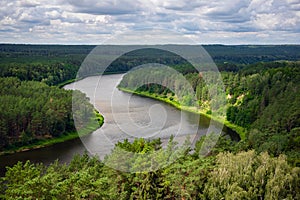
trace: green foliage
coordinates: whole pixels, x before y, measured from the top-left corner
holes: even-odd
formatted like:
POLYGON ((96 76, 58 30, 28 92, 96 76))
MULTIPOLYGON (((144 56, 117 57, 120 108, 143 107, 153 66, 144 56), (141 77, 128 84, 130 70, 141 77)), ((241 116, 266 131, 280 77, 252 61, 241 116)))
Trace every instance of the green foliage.
POLYGON ((204 72, 200 74, 195 73, 183 75, 169 68, 164 68, 161 66, 157 66, 153 65, 131 71, 124 75, 118 87, 127 89, 139 93, 148 92, 162 98, 169 97, 170 101, 175 101, 182 106, 200 107, 200 109, 206 110, 210 109, 218 113, 223 113, 223 108, 225 104, 225 96, 222 92, 223 89, 221 79, 218 73, 212 72, 204 72))
POLYGON ((32 63, 27 64, 21 63, 13 63, 1 64, 0 62, 0 77, 16 77, 23 81, 33 80, 34 81, 40 81, 45 83, 49 85, 56 85, 70 79, 74 79, 79 68, 75 66, 70 64, 60 63, 48 63, 44 64, 38 63, 40 64, 32 63))
POLYGON ((216 63, 220 63, 220 67, 234 72, 235 68, 230 66, 231 65, 236 64, 240 66, 252 64, 259 62, 268 62, 282 60, 286 60, 295 61, 299 60, 299 45, 206 45, 203 46, 213 59, 216 63))
POLYGON ((72 103, 75 109, 77 105, 81 107, 81 109, 76 110, 76 122, 83 127, 87 124, 94 115, 94 109, 84 94, 78 91, 74 91, 74 97, 72 102, 72 91, 68 91, 54 87, 50 87, 43 83, 31 81, 21 81, 16 78, 0 78, 0 103, 0 136, 1 140, 0 145, 0 150, 1 150, 28 145, 38 141, 60 136, 75 131, 75 128, 72 113, 72 103))
MULTIPOLYGON (((231 106, 227 109, 227 119, 235 124, 247 127, 253 126, 262 130, 266 130, 272 132, 283 132, 285 131, 290 132, 291 129, 299 126, 298 120, 300 115, 298 107, 299 107, 300 98, 298 94, 300 79, 299 63, 283 63, 278 67, 273 68, 266 66, 265 68, 261 66, 261 70, 258 72, 254 71, 254 74, 245 73, 238 74, 233 77, 229 77, 233 75, 226 75, 225 84, 229 86, 228 90, 231 97, 230 101, 231 106)), ((272 66, 270 62, 268 65, 272 66)), ((250 71, 251 67, 247 70, 250 71)))
POLYGON ((260 152, 267 151, 272 155, 277 156, 283 153, 287 154, 289 162, 299 166, 300 155, 299 154, 299 147, 295 142, 297 135, 295 130, 298 130, 300 126, 300 103, 300 97, 299 93, 300 83, 300 73, 299 62, 273 62, 271 63, 260 63, 249 66, 245 68, 238 73, 223 73, 223 79, 228 95, 228 107, 226 115, 227 120, 233 123, 244 127, 248 129, 248 145, 260 152))
MULTIPOLYGON (((5 77, 12 76, 17 77, 21 80, 29 80, 42 81, 50 85, 56 85, 75 78, 78 70, 84 59, 96 46, 90 45, 30 45, 0 44, 0 76, 5 77)), ((218 66, 220 71, 230 71, 235 72, 244 67, 244 65, 260 62, 267 62, 279 60, 289 60, 294 61, 300 59, 299 51, 300 45, 270 45, 266 46, 244 45, 235 46, 213 45, 203 45, 204 49, 208 52, 218 66)), ((105 73, 116 73, 125 72, 137 66, 147 63, 158 63, 170 66, 184 74, 195 72, 195 70, 186 60, 175 54, 157 49, 153 46, 148 48, 142 49, 128 53, 115 60, 107 69, 105 73)), ((87 66, 84 73, 85 76, 97 74, 99 68, 95 65, 87 66)), ((200 49, 196 46, 182 45, 182 48, 187 52, 195 52, 195 48, 200 49)), ((118 46, 106 45, 107 52, 113 52, 118 50, 118 46)))
MULTIPOLYGON (((76 155, 68 165, 60 164, 56 161, 48 166, 41 164, 33 164, 28 161, 25 163, 18 163, 12 167, 8 167, 5 177, 1 178, 0 198, 5 199, 296 199, 300 198, 300 169, 289 166, 284 155, 272 158, 266 153, 256 154, 254 150, 246 152, 242 152, 235 154, 227 152, 218 153, 216 157, 212 156, 203 158, 193 156, 189 151, 185 151, 184 156, 179 157, 170 164, 153 171, 137 172, 129 173, 114 169, 109 167, 95 157, 90 157, 86 154, 81 156, 76 155)), ((160 154, 161 147, 159 140, 149 141, 142 139, 137 139, 131 143, 126 140, 117 144, 114 150, 121 147, 137 153, 143 152, 145 146, 150 146, 160 154)), ((171 138, 165 154, 161 154, 164 159, 168 159, 176 149, 176 142, 171 138)), ((142 162, 149 162, 146 158, 142 162)))
POLYGON ((28 80, 41 81, 49 85, 56 85, 71 79, 75 78, 78 70, 82 62, 86 56, 95 46, 82 46, 54 45, 22 45, 0 44, 0 77, 17 77, 21 80, 28 80))
POLYGON ((247 148, 254 148, 259 152, 267 151, 272 155, 277 155, 285 153, 289 156, 288 160, 298 166, 300 158, 298 145, 290 145, 296 143, 291 134, 292 130, 300 128, 300 90, 300 62, 277 61, 268 63, 258 63, 247 66, 237 73, 227 72, 222 72, 222 78, 225 88, 219 83, 213 81, 218 79, 218 73, 211 72, 193 73, 189 73, 184 76, 185 81, 180 81, 171 73, 157 69, 152 71, 140 70, 136 70, 126 74, 120 84, 120 87, 133 90, 144 80, 155 80, 154 77, 159 79, 163 83, 168 83, 169 89, 161 84, 146 84, 138 88, 136 92, 148 92, 159 97, 165 97, 166 93, 170 100, 176 102, 183 106, 198 106, 198 110, 206 111, 207 115, 213 113, 225 118, 231 123, 247 129, 248 143, 247 148), (187 88, 186 84, 191 86, 194 91, 188 92, 182 88, 187 88), (217 95, 226 92, 226 99, 221 95, 217 95), (175 92, 174 96, 171 96, 171 92, 175 92), (211 95, 210 91, 216 91, 211 95), (196 97, 191 96, 194 92, 196 97))
MULTIPOLYGON (((211 72, 195 73, 195 69, 185 60, 171 53, 158 51, 153 48, 128 53, 113 62, 108 68, 106 73, 124 72, 136 66, 151 62, 170 66, 183 74, 195 93, 195 97, 183 89, 186 84, 167 73, 163 74, 154 71, 137 76, 124 76, 121 86, 148 92, 152 94, 186 106, 198 106, 209 113, 213 111, 235 124, 249 129, 247 141, 236 143, 222 136, 207 157, 199 156, 201 149, 205 147, 204 141, 214 141, 214 134, 199 139, 192 154, 188 147, 178 147, 176 142, 171 138, 166 148, 162 149, 160 140, 149 141, 142 139, 137 139, 131 143, 127 140, 118 143, 112 153, 105 158, 104 162, 86 155, 74 157, 70 164, 64 165, 55 162, 48 166, 42 164, 20 163, 8 168, 4 178, 0 179, 0 199, 7 199, 300 199, 300 168, 291 166, 300 166, 300 134, 299 85, 300 81, 299 62, 278 62, 278 60, 299 60, 299 45, 263 46, 252 46, 244 45, 236 46, 208 45, 204 47, 212 57, 221 71, 225 88, 218 87, 220 83, 212 84, 219 74, 211 72), (160 84, 147 84, 140 86, 133 77, 152 78, 151 75, 165 81, 160 84), (223 103, 222 96, 213 96, 208 92, 217 86, 216 95, 225 91, 227 96, 226 108, 218 106, 223 103), (175 90, 165 87, 165 83, 172 85, 175 90), (247 150, 252 148, 256 150, 238 152, 242 149, 247 150), (284 152, 288 157, 280 155, 284 152)), ((71 92, 48 86, 55 85, 74 79, 81 63, 94 46, 21 45, 0 44, 0 77, 19 77, 17 78, 0 78, 0 150, 31 144, 39 140, 62 136, 75 129, 71 109, 72 103, 71 92)), ((90 119, 94 118, 93 109, 85 95, 75 91, 73 101, 76 126, 83 128, 90 123, 90 119)), ((84 75, 91 75, 97 73, 97 66, 91 64, 84 75)), ((107 46, 108 51, 117 49, 117 46, 107 46)), ((188 51, 193 51, 193 46, 183 47, 188 51)), ((103 119, 97 114, 98 122, 103 124, 103 119)))
POLYGON ((298 159, 300 158, 298 145, 294 145, 295 130, 297 130, 300 126, 300 111, 299 107, 300 97, 299 93, 300 83, 300 79, 299 62, 281 62, 279 63, 270 63, 265 66, 259 65, 259 69, 256 65, 252 68, 250 67, 239 75, 241 81, 244 77, 245 84, 240 88, 245 88, 246 93, 241 89, 233 89, 231 94, 238 94, 233 96, 240 96, 244 93, 243 101, 237 104, 237 100, 232 101, 235 102, 227 111, 227 119, 232 122, 249 128, 248 139, 250 147, 254 148, 259 152, 267 151, 272 155, 278 156, 280 154, 284 153, 288 155, 288 160, 295 165, 299 165, 298 159))
POLYGON ((270 157, 266 152, 258 155, 253 151, 239 153, 236 155, 229 153, 220 153, 217 157, 217 164, 215 169, 210 173, 206 186, 205 184, 204 196, 209 199, 223 199, 221 198, 230 199, 300 199, 299 188, 300 173, 299 168, 293 168, 288 165, 285 156, 281 156, 274 158, 270 157))

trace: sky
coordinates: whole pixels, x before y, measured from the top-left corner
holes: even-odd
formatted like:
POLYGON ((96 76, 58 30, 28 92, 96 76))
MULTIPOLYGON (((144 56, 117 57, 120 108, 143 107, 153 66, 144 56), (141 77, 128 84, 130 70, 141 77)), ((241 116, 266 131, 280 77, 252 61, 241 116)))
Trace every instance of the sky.
POLYGON ((163 43, 217 44, 300 44, 300 0, 191 0, 51 0, 0 0, 0 43, 52 44, 104 44, 121 42, 126 43, 144 43, 148 44, 163 43), (153 34, 156 30, 159 34, 153 34))

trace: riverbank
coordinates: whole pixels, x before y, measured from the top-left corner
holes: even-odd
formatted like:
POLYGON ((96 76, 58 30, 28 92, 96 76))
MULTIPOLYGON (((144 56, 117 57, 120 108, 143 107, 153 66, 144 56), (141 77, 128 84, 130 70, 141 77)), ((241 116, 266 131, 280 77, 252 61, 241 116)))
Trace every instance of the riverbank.
POLYGON ((199 114, 217 122, 224 124, 227 127, 234 131, 240 136, 241 140, 245 140, 246 138, 246 131, 244 128, 231 123, 228 121, 220 117, 214 116, 211 115, 206 113, 207 112, 200 111, 192 107, 185 106, 181 106, 178 102, 168 99, 170 98, 165 98, 156 94, 151 93, 147 92, 140 92, 134 91, 126 88, 120 87, 116 87, 120 90, 124 92, 133 94, 158 100, 171 105, 180 110, 181 110, 193 113, 199 114))
POLYGON ((102 126, 104 122, 104 117, 96 110, 94 110, 95 116, 96 117, 91 118, 89 123, 83 128, 77 131, 67 133, 55 138, 44 139, 38 140, 38 141, 31 144, 19 147, 14 147, 0 152, 0 156, 3 155, 11 154, 19 152, 29 151, 30 150, 37 149, 68 141, 87 135, 93 132, 102 126))

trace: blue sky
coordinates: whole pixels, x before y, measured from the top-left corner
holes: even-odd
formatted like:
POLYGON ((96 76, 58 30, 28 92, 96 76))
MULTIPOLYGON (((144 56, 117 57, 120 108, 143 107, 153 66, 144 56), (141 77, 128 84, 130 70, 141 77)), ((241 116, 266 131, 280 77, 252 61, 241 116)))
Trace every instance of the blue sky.
MULTIPOLYGON (((232 0, 213 1, 199 0, 51 0, 0 0, 0 43, 34 43, 57 44, 102 44, 110 38, 121 34, 123 39, 132 32, 146 28, 169 30, 184 38, 190 39, 190 43, 205 44, 300 44, 300 0, 242 0, 238 1, 232 0)), ((145 41, 142 34, 131 34, 133 40, 145 41)), ((176 43, 176 39, 172 40, 162 40, 157 43, 172 42, 176 43)), ((147 43, 156 43, 157 41, 151 41, 151 34, 148 35, 147 43)), ((178 43, 184 43, 182 39, 178 39, 178 43)), ((172 35, 165 35, 164 37, 172 37, 172 35)))

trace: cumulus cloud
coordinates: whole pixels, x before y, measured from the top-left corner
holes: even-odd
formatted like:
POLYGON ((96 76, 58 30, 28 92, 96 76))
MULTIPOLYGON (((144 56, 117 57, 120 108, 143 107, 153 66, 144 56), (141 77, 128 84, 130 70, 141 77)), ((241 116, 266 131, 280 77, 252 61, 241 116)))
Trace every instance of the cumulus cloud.
POLYGON ((40 2, 32 0, 22 0, 24 1, 19 1, 17 2, 17 6, 27 8, 32 7, 36 7, 36 6, 40 5, 40 2))
POLYGON ((136 13, 141 10, 142 3, 138 1, 126 0, 100 0, 102 1, 96 0, 68 0, 68 4, 72 5, 72 10, 75 12, 82 13, 86 13, 98 15, 120 15, 132 13, 136 13))
POLYGON ((192 11, 200 7, 202 7, 206 5, 207 4, 205 1, 201 0, 196 0, 192 1, 188 0, 183 0, 179 1, 175 0, 167 0, 163 1, 157 0, 152 0, 152 3, 157 6, 168 10, 181 11, 192 11))
POLYGON ((235 0, 212 1, 196 0, 192 1, 188 0, 167 0, 163 1, 159 0, 100 0, 54 0, 50 1, 44 0, 1 0, 0 5, 0 42, 27 43, 100 43, 115 34, 123 33, 127 31, 148 28, 169 29, 192 39, 197 40, 201 43, 296 43, 300 43, 300 4, 299 0, 235 0))

